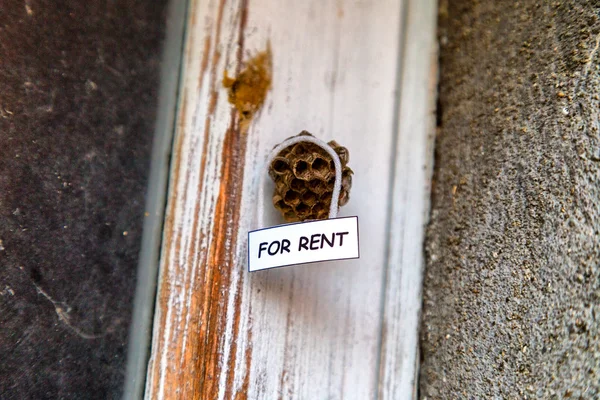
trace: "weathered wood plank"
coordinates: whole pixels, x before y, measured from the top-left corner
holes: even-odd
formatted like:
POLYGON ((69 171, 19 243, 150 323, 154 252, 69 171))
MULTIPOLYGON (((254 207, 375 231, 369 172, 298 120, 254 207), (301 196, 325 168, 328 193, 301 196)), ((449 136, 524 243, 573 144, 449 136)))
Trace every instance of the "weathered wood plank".
POLYGON ((398 137, 397 141, 390 217, 389 250, 384 306, 384 317, 381 354, 380 386, 379 397, 383 399, 396 399, 411 393, 416 399, 417 377, 419 368, 418 349, 418 327, 422 300, 423 252, 424 229, 428 218, 430 189, 433 161, 433 147, 435 128, 435 104, 438 78, 437 43, 434 27, 437 19, 437 1, 412 0, 407 7, 404 44, 401 63, 398 137))
MULTIPOLYGON (((293 398, 322 399, 373 398, 378 391, 384 297, 389 311, 392 298, 384 293, 390 231, 391 181, 396 183, 395 195, 418 191, 410 199, 424 199, 425 181, 412 188, 397 188, 405 183, 394 176, 395 146, 405 142, 397 138, 397 88, 404 5, 402 0, 274 2, 270 0, 191 2, 184 61, 184 68, 163 245, 151 358, 146 389, 147 398, 250 399, 293 398), (253 274, 246 273, 246 232, 255 227, 257 185, 265 154, 274 144, 305 129, 326 140, 334 138, 350 150, 352 168, 356 171, 350 203, 341 210, 341 215, 359 215, 362 259, 279 269, 253 274), (239 71, 245 58, 265 48, 270 40, 273 57, 273 86, 264 108, 244 133, 221 85, 223 70, 239 71)), ((391 398, 411 397, 411 393, 395 393, 393 388, 383 392, 391 398)), ((266 213, 271 223, 282 223, 270 206, 266 213)), ((416 311, 407 330, 417 330, 416 311)), ((381 376, 389 377, 396 370, 384 369, 381 376)), ((412 208, 422 218, 424 208, 412 208)), ((421 237, 409 242, 420 247, 421 237)), ((415 154, 427 154, 421 147, 415 154)), ((386 292, 396 290, 389 284, 386 292)))

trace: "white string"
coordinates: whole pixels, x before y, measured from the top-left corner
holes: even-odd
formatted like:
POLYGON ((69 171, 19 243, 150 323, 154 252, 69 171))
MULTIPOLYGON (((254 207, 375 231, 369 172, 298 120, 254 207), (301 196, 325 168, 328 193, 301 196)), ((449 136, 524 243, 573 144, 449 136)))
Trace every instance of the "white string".
POLYGON ((338 155, 329 144, 315 137, 306 135, 291 137, 275 147, 269 154, 266 161, 266 166, 261 171, 261 175, 259 180, 258 207, 257 216, 259 228, 263 227, 264 219, 264 193, 269 166, 273 160, 282 150, 299 142, 309 142, 319 146, 331 156, 334 162, 335 168, 335 180, 330 207, 329 218, 337 218, 339 200, 342 183, 342 167, 340 159, 338 155))

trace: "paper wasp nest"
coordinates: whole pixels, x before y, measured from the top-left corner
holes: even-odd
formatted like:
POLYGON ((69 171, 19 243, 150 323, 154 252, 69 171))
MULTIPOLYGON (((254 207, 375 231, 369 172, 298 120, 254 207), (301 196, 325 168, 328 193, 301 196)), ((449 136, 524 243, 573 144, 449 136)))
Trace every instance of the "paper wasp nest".
MULTIPOLYGON (((295 222, 307 220, 328 219, 335 179, 335 167, 331 156, 318 145, 307 142, 301 142, 283 149, 273 160, 269 167, 269 174, 275 183, 275 188, 272 200, 275 208, 279 210, 287 222, 295 222)), ((329 144, 339 156, 342 166, 342 185, 338 207, 346 204, 349 199, 349 192, 351 188, 353 171, 347 166, 349 159, 348 149, 331 140, 329 144)), ((304 131, 298 134, 312 136, 309 132, 304 131)))

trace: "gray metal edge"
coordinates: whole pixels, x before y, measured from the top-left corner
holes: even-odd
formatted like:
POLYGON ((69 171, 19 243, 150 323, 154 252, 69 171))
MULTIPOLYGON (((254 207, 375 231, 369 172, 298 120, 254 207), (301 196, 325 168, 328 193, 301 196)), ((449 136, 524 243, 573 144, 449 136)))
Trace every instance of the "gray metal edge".
POLYGON ((162 51, 156 120, 145 209, 148 214, 145 218, 144 222, 132 318, 129 332, 124 390, 122 399, 127 400, 143 399, 151 342, 152 330, 162 234, 167 195, 169 170, 178 100, 178 93, 185 32, 185 19, 188 5, 187 0, 169 0, 167 7, 166 30, 162 51))

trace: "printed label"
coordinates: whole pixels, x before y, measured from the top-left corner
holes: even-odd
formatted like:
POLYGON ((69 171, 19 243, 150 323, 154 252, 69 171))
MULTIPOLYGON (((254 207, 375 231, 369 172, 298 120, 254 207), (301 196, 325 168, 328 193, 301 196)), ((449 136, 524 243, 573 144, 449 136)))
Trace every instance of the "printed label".
POLYGON ((248 241, 248 268, 250 272, 285 266, 323 261, 359 258, 359 248, 358 217, 345 217, 340 218, 289 224, 277 226, 249 232, 248 241))

